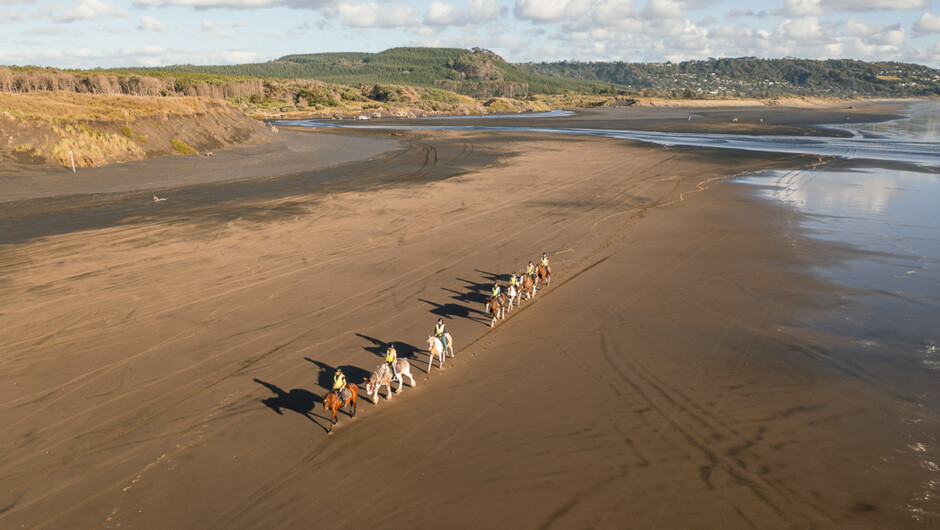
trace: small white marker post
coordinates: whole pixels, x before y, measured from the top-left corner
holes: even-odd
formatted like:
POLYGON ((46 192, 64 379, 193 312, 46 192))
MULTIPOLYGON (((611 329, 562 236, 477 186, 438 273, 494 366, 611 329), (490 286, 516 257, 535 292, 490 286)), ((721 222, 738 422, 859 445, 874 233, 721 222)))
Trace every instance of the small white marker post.
POLYGON ((73 172, 74 173, 76 172, 75 167, 73 153, 71 149, 69 152, 72 166, 73 172))

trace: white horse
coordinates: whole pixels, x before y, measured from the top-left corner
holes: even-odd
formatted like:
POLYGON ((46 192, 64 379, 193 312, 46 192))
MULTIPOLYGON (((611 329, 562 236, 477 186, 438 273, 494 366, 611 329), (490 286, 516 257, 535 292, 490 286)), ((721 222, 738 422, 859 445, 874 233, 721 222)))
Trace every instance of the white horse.
POLYGON ((449 333, 445 333, 444 335, 446 339, 446 349, 449 357, 453 358, 455 357, 454 352, 454 345, 452 337, 449 333))
POLYGON ((428 337, 427 342, 429 346, 429 363, 427 371, 429 373, 435 356, 438 359, 440 368, 442 368, 444 359, 446 357, 445 353, 445 349, 440 339, 432 335, 428 337))
MULTIPOLYGON (((391 399, 392 395, 392 374, 387 363, 383 363, 372 373, 366 383, 366 392, 372 402, 376 405, 380 388, 385 385, 387 389, 386 400, 391 399)), ((410 382, 410 386, 415 387, 416 383, 411 373, 410 363, 406 359, 400 358, 396 362, 396 367, 399 377, 399 386, 395 393, 400 393, 404 385, 404 378, 407 377, 410 382)))
POLYGON ((507 306, 510 311, 513 309, 514 300, 516 305, 517 306, 521 304, 521 294, 520 290, 513 285, 508 285, 506 293, 508 298, 508 302, 507 306))

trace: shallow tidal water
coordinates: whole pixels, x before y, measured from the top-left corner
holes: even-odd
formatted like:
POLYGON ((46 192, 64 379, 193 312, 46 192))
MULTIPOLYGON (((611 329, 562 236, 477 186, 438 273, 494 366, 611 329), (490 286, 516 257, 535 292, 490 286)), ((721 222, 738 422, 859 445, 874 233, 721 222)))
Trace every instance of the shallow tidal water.
MULTIPOLYGON (((880 359, 899 368, 930 372, 922 382, 925 388, 908 388, 914 396, 922 390, 936 391, 936 376, 940 376, 940 237, 940 175, 935 168, 912 165, 870 163, 866 160, 839 161, 815 169, 769 171, 736 179, 741 184, 753 186, 760 196, 787 204, 801 212, 801 225, 812 238, 845 246, 852 250, 839 259, 814 268, 813 273, 850 289, 838 309, 813 316, 811 326, 850 341, 846 353, 880 359)), ((849 128, 861 142, 871 139, 881 144, 917 142, 935 149, 940 145, 940 105, 925 103, 910 106, 910 118, 875 124, 861 124, 849 128)))

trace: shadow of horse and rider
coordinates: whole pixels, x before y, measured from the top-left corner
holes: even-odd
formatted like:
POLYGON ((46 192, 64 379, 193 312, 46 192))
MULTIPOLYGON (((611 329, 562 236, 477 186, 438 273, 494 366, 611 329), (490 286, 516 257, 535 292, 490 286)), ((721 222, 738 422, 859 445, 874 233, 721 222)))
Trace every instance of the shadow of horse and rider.
MULTIPOLYGON (((272 396, 259 400, 266 406, 279 415, 284 415, 285 410, 305 417, 321 427, 327 432, 331 431, 332 418, 328 411, 322 415, 314 411, 328 397, 333 386, 333 375, 338 367, 346 375, 347 381, 360 383, 369 379, 371 372, 356 366, 349 365, 333 366, 307 357, 303 358, 317 367, 317 386, 326 391, 322 396, 301 388, 285 390, 273 383, 254 378, 255 382, 272 392, 272 396), (325 425, 317 420, 324 420, 325 425)), ((457 278, 466 285, 463 292, 448 288, 441 288, 446 292, 452 293, 451 302, 439 303, 419 298, 418 300, 432 306, 429 312, 438 317, 450 320, 460 318, 482 323, 489 323, 489 315, 476 307, 482 308, 489 298, 489 294, 492 284, 497 281, 507 282, 510 275, 502 275, 476 269, 483 277, 483 282, 457 278)), ((384 360, 387 346, 393 342, 399 357, 417 361, 419 352, 423 355, 431 356, 427 350, 399 340, 388 342, 360 333, 355 334, 369 343, 363 349, 384 360)), ((355 413, 355 406, 346 414, 352 417, 355 413)))

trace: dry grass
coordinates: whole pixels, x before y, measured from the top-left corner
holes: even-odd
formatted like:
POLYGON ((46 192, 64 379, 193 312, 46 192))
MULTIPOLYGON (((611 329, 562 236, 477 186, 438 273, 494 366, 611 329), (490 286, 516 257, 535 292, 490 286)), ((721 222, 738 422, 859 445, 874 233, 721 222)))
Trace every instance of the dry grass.
POLYGON ((101 132, 84 125, 68 125, 54 128, 60 137, 59 141, 48 146, 48 154, 59 163, 65 166, 70 166, 71 162, 70 150, 74 156, 76 167, 93 167, 103 165, 118 160, 138 159, 144 157, 144 151, 129 139, 123 136, 101 132))
POLYGON ((22 94, 0 93, 0 112, 4 112, 17 119, 59 124, 66 124, 81 121, 131 121, 140 117, 201 114, 209 110, 208 100, 202 98, 180 97, 153 97, 110 95, 96 95, 67 92, 35 92, 22 94))

